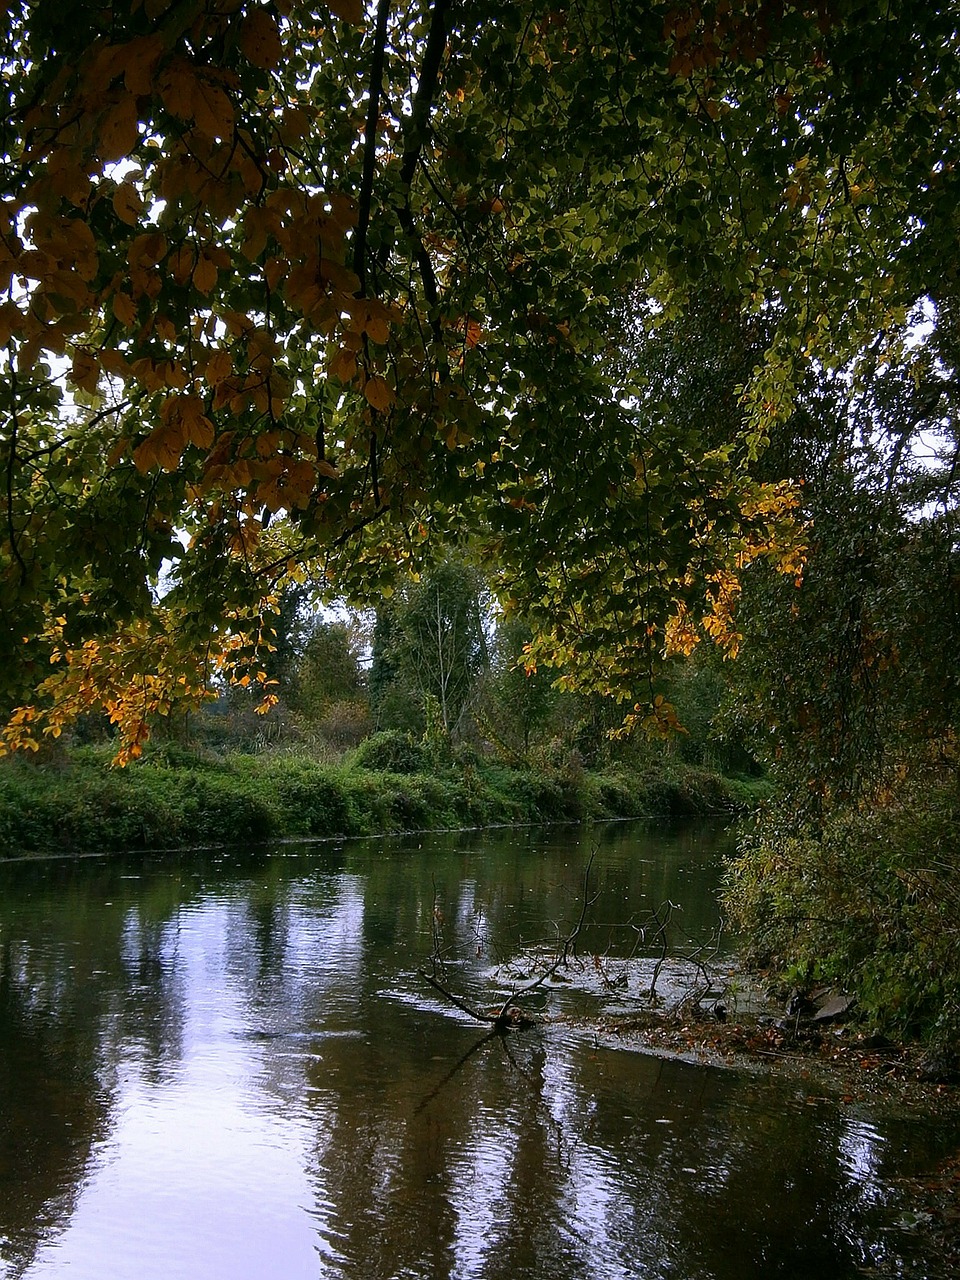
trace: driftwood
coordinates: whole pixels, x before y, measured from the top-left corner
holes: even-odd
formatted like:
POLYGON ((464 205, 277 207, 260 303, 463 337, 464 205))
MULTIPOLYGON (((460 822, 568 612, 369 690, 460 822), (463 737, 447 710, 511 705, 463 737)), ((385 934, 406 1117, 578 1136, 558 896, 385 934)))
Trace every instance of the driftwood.
MULTIPOLYGON (((448 1003, 478 1022, 491 1027, 491 1034, 534 1025, 545 1020, 545 1016, 532 1013, 523 1007, 523 1000, 550 981, 570 983, 571 979, 564 971, 577 956, 577 941, 585 927, 589 910, 600 896, 599 890, 591 895, 591 876, 596 854, 594 849, 584 869, 578 917, 573 927, 561 938, 558 925, 555 949, 541 955, 542 968, 533 979, 517 984, 500 1003, 492 1007, 480 1007, 450 986, 445 960, 449 951, 443 936, 444 918, 438 902, 435 888, 433 910, 433 949, 430 966, 419 969, 419 976, 448 1003)), ((627 990, 628 968, 642 946, 651 950, 652 973, 643 981, 643 992, 634 998, 651 1005, 664 1003, 656 987, 669 957, 668 932, 679 905, 669 900, 665 900, 641 922, 633 918, 616 927, 633 932, 633 941, 627 957, 612 962, 618 968, 612 977, 607 971, 604 956, 593 954, 593 968, 606 990, 627 990)), ((686 993, 681 1002, 702 1015, 706 1014, 699 1002, 708 996, 715 985, 704 954, 710 948, 718 948, 720 933, 718 929, 709 940, 701 942, 680 957, 695 970, 695 989, 686 993)), ((725 1020, 727 1013, 722 990, 713 992, 713 1005, 708 1013, 719 1021, 725 1020)), ((478 924, 477 935, 477 955, 481 954, 483 944, 478 924)), ((834 1013, 831 1008, 822 1015, 824 1020, 834 1013)))
POLYGON ((569 962, 570 953, 575 951, 575 943, 583 927, 588 909, 597 898, 589 896, 589 881, 596 850, 591 853, 584 873, 583 890, 580 913, 575 925, 563 940, 556 957, 546 969, 533 980, 513 989, 500 1005, 486 1009, 479 1009, 452 991, 438 975, 443 972, 442 917, 435 903, 433 913, 434 947, 432 958, 432 972, 420 969, 420 976, 450 1003, 479 1022, 488 1023, 498 1032, 534 1025, 539 1019, 520 1008, 518 1001, 543 985, 569 962))

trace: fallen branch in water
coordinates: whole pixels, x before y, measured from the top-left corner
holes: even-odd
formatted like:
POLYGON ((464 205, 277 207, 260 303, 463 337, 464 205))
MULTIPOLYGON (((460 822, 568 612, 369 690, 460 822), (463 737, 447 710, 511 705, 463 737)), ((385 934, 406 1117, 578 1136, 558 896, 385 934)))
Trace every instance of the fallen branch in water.
POLYGON ((515 988, 499 1006, 483 1010, 477 1008, 452 991, 438 976, 444 969, 443 916, 434 900, 433 927, 434 947, 432 955, 432 973, 420 968, 420 976, 454 1006, 479 1021, 489 1023, 498 1031, 533 1025, 538 1019, 520 1008, 517 1002, 547 982, 562 967, 568 965, 571 952, 575 953, 575 943, 584 925, 588 908, 593 905, 599 895, 589 896, 589 879, 596 853, 594 849, 585 868, 580 912, 576 924, 563 940, 556 957, 547 968, 532 981, 515 988))

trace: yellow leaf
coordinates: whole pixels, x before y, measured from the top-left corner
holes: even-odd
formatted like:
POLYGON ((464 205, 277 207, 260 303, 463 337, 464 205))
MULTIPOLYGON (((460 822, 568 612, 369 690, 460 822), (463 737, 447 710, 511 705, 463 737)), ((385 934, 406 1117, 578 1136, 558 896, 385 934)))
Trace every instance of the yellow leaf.
POLYGON ((133 460, 139 471, 145 472, 158 465, 168 472, 176 469, 186 443, 184 426, 180 420, 176 418, 157 427, 133 452, 133 460))
POLYGON ((357 373, 357 364, 355 355, 351 350, 340 349, 335 353, 330 362, 329 367, 330 374, 343 383, 349 383, 354 379, 357 373))
POLYGON ((370 340, 381 345, 385 344, 389 338, 389 323, 383 316, 377 315, 367 316, 363 327, 370 340))
POLYGON ((277 24, 271 15, 263 8, 258 8, 247 14, 242 24, 240 35, 240 45, 245 56, 256 66, 264 70, 271 70, 279 66, 283 57, 283 51, 277 24))
POLYGON ((113 197, 113 206, 119 218, 128 225, 133 226, 137 225, 143 206, 143 202, 138 191, 131 183, 124 182, 116 190, 113 197))
POLYGON ((283 491, 288 504, 298 507, 306 507, 313 493, 316 480, 316 468, 314 464, 304 461, 300 461, 292 464, 289 468, 283 482, 283 491))
POLYGON ((158 364, 158 372, 162 379, 163 385, 175 390, 180 390, 186 386, 190 376, 184 365, 177 360, 168 360, 158 364))
POLYGON ((102 118, 98 134, 98 155, 103 161, 114 162, 126 158, 135 148, 139 141, 138 116, 135 97, 126 95, 109 107, 102 118))
POLYGON ((381 412, 388 410, 395 401, 395 395, 392 389, 383 377, 377 375, 368 379, 363 388, 365 397, 373 408, 381 412))
POLYGON ((198 396, 188 395, 177 398, 174 405, 174 413, 182 425, 187 441, 202 449, 209 450, 214 443, 214 427, 210 420, 205 416, 203 403, 198 396))

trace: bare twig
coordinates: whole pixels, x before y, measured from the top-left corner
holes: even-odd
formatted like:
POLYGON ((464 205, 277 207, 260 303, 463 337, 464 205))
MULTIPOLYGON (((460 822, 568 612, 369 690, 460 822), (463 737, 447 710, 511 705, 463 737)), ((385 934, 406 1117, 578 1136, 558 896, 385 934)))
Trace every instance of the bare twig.
POLYGON ((660 944, 660 953, 656 961, 647 997, 652 1001, 657 999, 657 993, 656 989, 660 974, 666 960, 668 947, 666 931, 671 919, 673 912, 678 907, 671 900, 664 900, 653 914, 653 922, 656 926, 654 937, 660 944), (666 913, 661 917, 661 912, 666 913))
POLYGON ((423 969, 419 971, 422 978, 457 1008, 479 1021, 491 1023, 498 1030, 532 1024, 534 1019, 520 1010, 517 1002, 543 985, 562 967, 568 965, 571 953, 575 954, 575 942, 585 923, 587 910, 598 899, 596 894, 591 898, 589 892, 590 873, 597 852, 594 848, 585 870, 580 914, 574 928, 566 935, 553 962, 536 979, 514 988, 499 1006, 486 1010, 480 1010, 457 995, 438 976, 438 971, 442 971, 444 953, 442 931, 443 916, 438 907, 435 896, 433 911, 434 949, 432 959, 433 972, 429 973, 423 969))

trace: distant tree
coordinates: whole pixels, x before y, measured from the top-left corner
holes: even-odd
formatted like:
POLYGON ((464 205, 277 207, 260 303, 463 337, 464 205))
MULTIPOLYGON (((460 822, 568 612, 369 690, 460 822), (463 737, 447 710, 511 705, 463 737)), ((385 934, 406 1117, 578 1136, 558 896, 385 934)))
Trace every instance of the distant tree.
POLYGON ((402 627, 400 616, 402 609, 402 595, 381 602, 377 608, 373 631, 368 686, 370 705, 375 727, 379 730, 396 729, 419 732, 423 729, 423 710, 405 679, 400 650, 402 627))
POLYGON ((295 691, 292 701, 296 712, 307 721, 317 723, 336 703, 365 703, 367 695, 360 659, 358 636, 348 621, 313 619, 296 668, 295 691))
POLYGON ((511 761, 527 761, 533 747, 549 729, 562 696, 552 687, 556 673, 546 668, 528 670, 524 664, 525 650, 533 638, 529 626, 519 618, 501 616, 497 619, 490 649, 490 667, 482 692, 478 712, 480 729, 497 751, 511 761))
POLYGON ((423 698, 435 697, 444 731, 450 736, 460 730, 477 687, 478 680, 488 663, 487 641, 484 631, 481 600, 484 590, 483 578, 476 569, 454 555, 449 555, 408 590, 403 624, 404 634, 403 659, 412 682, 423 698))
POLYGON ((489 659, 484 624, 483 601, 486 589, 480 572, 461 557, 451 552, 418 580, 407 582, 378 612, 374 631, 371 676, 371 702, 379 727, 423 728, 427 699, 434 699, 441 727, 448 736, 460 733, 489 659))
POLYGON ((310 595, 309 585, 294 582, 285 584, 277 594, 274 612, 270 617, 273 634, 271 646, 265 651, 260 665, 270 680, 275 682, 281 695, 288 694, 297 678, 297 670, 312 624, 305 607, 310 595))

